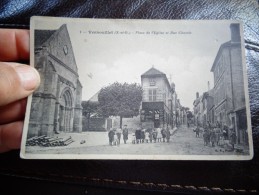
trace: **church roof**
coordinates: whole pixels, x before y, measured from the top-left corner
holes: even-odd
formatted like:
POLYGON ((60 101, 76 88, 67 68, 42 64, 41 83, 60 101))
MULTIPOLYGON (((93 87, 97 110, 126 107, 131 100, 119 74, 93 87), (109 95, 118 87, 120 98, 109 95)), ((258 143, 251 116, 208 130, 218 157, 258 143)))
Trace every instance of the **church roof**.
MULTIPOLYGON (((45 46, 49 56, 59 64, 72 72, 77 76, 78 76, 78 71, 73 50, 73 47, 71 42, 69 33, 66 24, 62 24, 58 29, 54 30, 35 30, 35 48, 41 48, 39 47, 45 46)), ((57 71, 59 71, 60 66, 58 67, 57 68, 55 64, 54 65, 57 71)))
POLYGON ((165 73, 162 72, 158 70, 153 67, 151 68, 143 74, 142 73, 141 77, 144 76, 156 76, 160 75, 163 76, 161 75, 165 76, 165 73))

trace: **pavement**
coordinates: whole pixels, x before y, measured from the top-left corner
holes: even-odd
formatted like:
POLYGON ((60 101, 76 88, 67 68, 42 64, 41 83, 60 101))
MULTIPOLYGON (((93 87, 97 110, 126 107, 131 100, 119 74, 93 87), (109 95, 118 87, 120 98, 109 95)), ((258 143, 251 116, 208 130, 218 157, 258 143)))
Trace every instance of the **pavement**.
POLYGON ((214 155, 232 155, 237 153, 234 151, 230 151, 229 148, 230 147, 228 143, 226 143, 222 146, 217 146, 213 147, 210 145, 208 146, 204 146, 203 138, 202 134, 200 137, 196 137, 193 131, 193 127, 187 128, 187 126, 182 126, 174 130, 169 142, 150 143, 132 144, 131 135, 129 135, 129 139, 125 145, 121 139, 121 144, 117 146, 110 146, 108 140, 108 132, 93 132, 71 133, 62 133, 56 136, 64 138, 71 136, 74 142, 67 146, 55 147, 38 147, 40 146, 27 147, 26 150, 29 153, 42 153, 51 154, 49 153, 58 154, 60 153, 65 154, 126 154, 143 155, 147 154, 152 155, 214 155))

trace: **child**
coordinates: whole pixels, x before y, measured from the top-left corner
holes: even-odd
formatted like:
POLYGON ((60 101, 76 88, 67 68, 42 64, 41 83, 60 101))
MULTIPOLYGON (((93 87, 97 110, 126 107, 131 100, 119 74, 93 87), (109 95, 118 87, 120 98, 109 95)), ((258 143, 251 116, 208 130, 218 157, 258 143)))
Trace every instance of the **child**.
POLYGON ((118 135, 117 135, 115 130, 114 137, 114 145, 119 145, 118 140, 118 135))
POLYGON ((149 137, 149 132, 147 130, 145 133, 145 139, 146 143, 148 143, 149 137))
POLYGON ((136 142, 136 137, 134 131, 131 136, 132 138, 132 144, 135 144, 136 142))
POLYGON ((157 128, 157 141, 160 142, 162 141, 162 137, 161 128, 157 128))

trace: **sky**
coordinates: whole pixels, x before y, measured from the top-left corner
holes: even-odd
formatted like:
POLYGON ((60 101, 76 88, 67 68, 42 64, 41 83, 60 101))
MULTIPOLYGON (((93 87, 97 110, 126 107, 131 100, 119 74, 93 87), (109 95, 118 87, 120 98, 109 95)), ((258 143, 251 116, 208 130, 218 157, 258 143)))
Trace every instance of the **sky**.
POLYGON ((79 72, 79 79, 83 85, 82 100, 88 100, 103 87, 107 86, 115 81, 133 83, 141 83, 141 75, 153 67, 163 72, 167 75, 169 82, 174 82, 177 95, 182 105, 186 107, 193 108, 193 102, 196 96, 196 92, 202 93, 208 90, 208 81, 210 84, 210 88, 213 88, 213 74, 210 70, 219 48, 221 44, 230 40, 230 30, 229 26, 232 21, 208 21, 204 20, 196 21, 170 20, 120 20, 80 19, 76 20, 70 19, 62 20, 64 19, 46 19, 35 22, 35 28, 40 29, 58 29, 63 23, 67 23, 68 29, 74 52, 75 57, 79 72))

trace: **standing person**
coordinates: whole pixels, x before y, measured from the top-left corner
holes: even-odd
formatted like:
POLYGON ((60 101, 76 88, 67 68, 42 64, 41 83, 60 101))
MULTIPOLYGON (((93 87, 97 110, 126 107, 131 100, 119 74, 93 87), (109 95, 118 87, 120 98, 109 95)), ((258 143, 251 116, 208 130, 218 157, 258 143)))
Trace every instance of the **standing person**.
POLYGON ((152 134, 154 142, 156 143, 157 137, 157 131, 154 127, 152 134))
POLYGON ((120 143, 120 141, 122 132, 121 128, 117 128, 116 133, 118 141, 118 146, 120 143))
MULTIPOLYGON (((166 131, 163 127, 161 133, 162 134, 163 142, 165 142, 166 135, 166 131)), ((168 127, 167 126, 167 128, 168 128, 168 127)))
POLYGON ((145 137, 145 129, 142 129, 140 135, 141 135, 141 139, 140 142, 143 143, 144 143, 145 137))
POLYGON ((114 131, 114 137, 113 135, 114 139, 113 137, 114 143, 114 145, 118 145, 116 146, 120 145, 118 143, 118 137, 116 131, 116 129, 112 130, 114 131))
POLYGON ((212 147, 215 147, 216 139, 217 138, 216 135, 216 128, 212 128, 210 135, 210 139, 212 147))
POLYGON ((199 125, 196 126, 198 127, 194 130, 196 134, 196 137, 200 137, 200 129, 199 125))
POLYGON ((109 140, 109 144, 111 147, 114 141, 114 136, 115 134, 113 129, 111 129, 108 134, 109 140))
POLYGON ((216 127, 221 128, 221 124, 218 120, 216 123, 216 127))
POLYGON ((212 125, 211 125, 210 121, 207 121, 207 125, 208 129, 211 129, 212 125))
POLYGON ((160 142, 162 141, 162 137, 161 128, 157 128, 157 141, 160 142))
POLYGON ((149 137, 150 143, 152 143, 153 137, 153 130, 151 129, 149 129, 149 137))
POLYGON ((147 129, 145 132, 145 139, 146 143, 148 143, 149 137, 149 133, 147 129))
POLYGON ((230 127, 230 143, 232 146, 233 151, 234 149, 234 147, 236 143, 236 134, 234 129, 232 128, 234 127, 230 127))
POLYGON ((209 130, 207 129, 205 129, 203 136, 204 142, 204 146, 207 146, 208 145, 210 141, 210 137, 209 130))
POLYGON ((132 144, 136 144, 136 136, 134 132, 132 132, 131 136, 132 144))
POLYGON ((135 133, 136 139, 136 143, 138 143, 136 144, 141 143, 141 130, 142 129, 138 128, 135 133))
POLYGON ((229 126, 225 125, 223 127, 223 134, 224 140, 227 140, 228 138, 228 130, 229 132, 228 127, 229 126))
POLYGON ((128 139, 128 132, 127 125, 124 125, 123 132, 122 131, 124 143, 125 145, 128 139))
POLYGON ((211 139, 211 131, 213 130, 213 126, 206 126, 204 132, 203 136, 204 140, 204 145, 207 145, 205 146, 210 145, 211 139))
POLYGON ((221 129, 219 128, 215 128, 216 138, 216 144, 219 145, 220 138, 221 134, 221 129))
POLYGON ((165 132, 166 134, 166 139, 168 143, 170 140, 170 131, 168 127, 167 128, 165 132))

